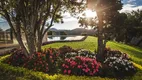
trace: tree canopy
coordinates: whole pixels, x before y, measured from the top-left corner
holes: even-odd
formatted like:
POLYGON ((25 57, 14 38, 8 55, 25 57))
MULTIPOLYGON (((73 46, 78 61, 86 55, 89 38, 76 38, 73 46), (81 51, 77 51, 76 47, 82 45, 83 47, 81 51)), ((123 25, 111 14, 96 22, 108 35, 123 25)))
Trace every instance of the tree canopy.
POLYGON ((80 8, 75 8, 78 7, 76 6, 82 4, 80 3, 82 2, 78 3, 72 0, 1 0, 0 3, 0 13, 8 22, 16 38, 22 49, 24 49, 25 52, 27 56, 37 51, 39 51, 41 50, 42 40, 44 36, 50 27, 53 26, 54 22, 63 22, 62 18, 62 14, 68 10, 72 10, 71 11, 79 9, 80 8), (23 36, 24 35, 26 43, 26 45, 23 41, 22 35, 23 36), (47 28, 44 27, 46 26, 47 28), (24 34, 21 33, 23 32, 24 34), (48 20, 50 21, 47 21, 48 20))
POLYGON ((113 27, 113 25, 114 21, 113 21, 117 16, 119 14, 119 10, 123 9, 122 8, 122 5, 121 0, 87 0, 88 5, 87 3, 88 8, 94 11, 96 11, 97 15, 97 17, 95 18, 86 19, 84 18, 80 18, 80 21, 78 21, 82 24, 81 25, 89 26, 88 25, 96 28, 98 32, 97 37, 98 35, 98 52, 97 57, 98 61, 102 61, 103 59, 103 52, 106 45, 107 40, 110 33, 111 33, 110 29, 111 31, 111 27, 113 27))

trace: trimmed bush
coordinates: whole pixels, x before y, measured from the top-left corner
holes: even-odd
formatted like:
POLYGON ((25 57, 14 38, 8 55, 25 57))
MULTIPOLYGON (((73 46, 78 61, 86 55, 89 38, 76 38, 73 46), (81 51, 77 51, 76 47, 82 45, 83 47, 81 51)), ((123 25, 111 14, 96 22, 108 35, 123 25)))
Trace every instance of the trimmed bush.
POLYGON ((122 57, 124 59, 131 60, 131 59, 128 55, 128 54, 120 52, 122 51, 116 50, 112 50, 109 48, 105 48, 104 53, 105 53, 104 57, 105 59, 109 57, 122 57))
POLYGON ((47 73, 49 71, 48 64, 46 61, 46 55, 41 53, 42 52, 38 52, 29 57, 29 59, 24 65, 23 63, 23 67, 36 71, 41 71, 47 73))
POLYGON ((62 65, 62 72, 65 74, 72 75, 70 74, 77 75, 86 75, 91 76, 96 75, 99 70, 100 66, 100 63, 97 62, 96 59, 93 59, 85 57, 76 56, 75 58, 69 58, 65 59, 65 61, 62 65))
POLYGON ((12 55, 5 60, 4 62, 11 65, 16 66, 21 66, 28 61, 28 58, 24 55, 24 51, 21 49, 14 49, 12 50, 11 51, 12 55))
MULTIPOLYGON (((29 80, 59 80, 61 78, 60 75, 56 75, 55 73, 55 75, 51 75, 51 76, 47 74, 41 72, 37 72, 30 70, 20 67, 15 67, 8 65, 10 64, 5 64, 1 62, 2 61, 8 58, 10 56, 8 55, 6 56, 5 56, 1 58, 0 57, 0 71, 2 71, 0 74, 2 73, 3 77, 5 76, 5 79, 3 80, 18 80, 18 78, 22 77, 22 79, 29 80), (4 75, 5 74, 7 75, 4 75), (10 76, 7 76, 8 75, 10 76)), ((20 78, 19 80, 21 80, 20 78)))
POLYGON ((47 48, 49 49, 45 49, 45 50, 41 52, 37 52, 30 57, 29 58, 29 59, 24 65, 25 68, 31 69, 35 71, 41 71, 47 73, 47 72, 50 73, 55 73, 57 70, 57 59, 59 54, 59 50, 54 48, 47 48))
POLYGON ((60 64, 59 59, 60 61, 59 53, 60 55, 59 49, 53 48, 47 48, 49 49, 45 49, 41 52, 46 55, 46 61, 48 64, 49 69, 49 73, 53 73, 57 72, 58 66, 59 68, 59 62, 60 64))
POLYGON ((125 53, 119 52, 121 51, 113 50, 112 50, 108 48, 109 49, 105 49, 105 55, 106 53, 105 58, 103 65, 104 75, 107 76, 114 77, 123 78, 127 76, 133 76, 136 72, 137 71, 133 64, 130 60, 131 60, 129 56, 125 53))

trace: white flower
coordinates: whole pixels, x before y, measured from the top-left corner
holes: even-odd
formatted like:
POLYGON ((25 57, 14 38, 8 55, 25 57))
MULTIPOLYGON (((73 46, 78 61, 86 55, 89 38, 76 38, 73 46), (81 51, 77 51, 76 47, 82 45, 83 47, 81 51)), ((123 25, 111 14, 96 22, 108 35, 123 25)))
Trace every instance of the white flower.
POLYGON ((118 70, 118 67, 116 65, 115 68, 116 69, 118 70))
POLYGON ((115 62, 114 60, 113 64, 117 63, 115 62))
POLYGON ((132 65, 131 68, 134 68, 132 65))
POLYGON ((112 67, 114 65, 111 63, 109 63, 109 66, 112 67))
POLYGON ((124 68, 126 69, 127 72, 128 70, 128 68, 124 68))

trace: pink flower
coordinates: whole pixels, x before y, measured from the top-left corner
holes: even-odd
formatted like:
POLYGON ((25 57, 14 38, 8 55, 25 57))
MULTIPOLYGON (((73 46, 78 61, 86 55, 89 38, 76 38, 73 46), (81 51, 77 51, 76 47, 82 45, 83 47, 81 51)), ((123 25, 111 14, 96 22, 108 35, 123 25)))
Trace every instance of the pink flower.
POLYGON ((85 72, 87 73, 88 71, 86 68, 85 72))
POLYGON ((49 57, 52 59, 52 56, 49 57))
POLYGON ((67 65, 65 65, 65 68, 69 68, 69 66, 67 65))
POLYGON ((96 73, 96 70, 94 70, 93 73, 96 73))
POLYGON ((68 74, 72 73, 71 72, 71 70, 68 70, 68 74))
POLYGON ((82 65, 79 65, 76 67, 81 68, 82 68, 82 65))
POLYGON ((88 68, 82 70, 87 73, 88 72, 91 70, 88 68))
POLYGON ((71 66, 75 66, 77 63, 74 61, 72 61, 70 62, 71 66))
POLYGON ((91 71, 90 73, 91 77, 93 74, 91 71))
POLYGON ((67 71, 68 70, 64 70, 64 75, 67 71))
POLYGON ((65 64, 62 64, 62 67, 65 67, 65 64))
POLYGON ((92 68, 94 68, 94 65, 92 65, 92 68))

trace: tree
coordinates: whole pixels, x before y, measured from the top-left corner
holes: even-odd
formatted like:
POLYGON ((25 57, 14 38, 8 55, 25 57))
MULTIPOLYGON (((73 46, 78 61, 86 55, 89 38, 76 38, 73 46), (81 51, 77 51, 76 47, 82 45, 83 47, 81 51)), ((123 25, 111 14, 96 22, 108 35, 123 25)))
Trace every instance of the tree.
POLYGON ((119 16, 112 21, 114 21, 113 26, 115 26, 114 29, 115 27, 114 31, 117 32, 113 34, 115 34, 115 37, 114 37, 116 41, 121 42, 130 43, 130 42, 133 37, 137 37, 141 36, 142 32, 142 11, 140 10, 136 10, 138 11, 134 11, 127 13, 120 13, 120 15, 117 15, 119 16))
POLYGON ((97 52, 98 50, 97 56, 97 60, 101 62, 102 60, 103 62, 103 57, 104 49, 106 45, 106 41, 107 41, 105 37, 106 36, 105 33, 104 28, 112 27, 112 20, 116 17, 119 12, 120 9, 122 9, 122 5, 121 0, 87 0, 88 5, 87 3, 88 8, 92 9, 93 11, 95 10, 97 14, 98 22, 97 28, 98 32, 98 48, 97 52))
MULTIPOLYGON (((19 44, 24 51, 26 56, 30 56, 32 54, 37 51, 41 51, 42 40, 44 36, 50 27, 54 25, 52 24, 55 22, 62 22, 62 13, 66 11, 67 9, 65 8, 69 8, 73 5, 77 6, 75 5, 81 4, 79 3, 74 2, 74 0, 1 0, 0 3, 0 15, 1 15, 6 19, 12 30, 19 44), (23 43, 23 39, 22 38, 23 34, 21 33, 24 33, 26 40, 27 46, 23 43), (45 24, 47 28, 45 30, 45 24), (48 23, 47 20, 50 20, 48 23)), ((76 7, 73 7, 70 9, 74 8, 76 7)))

